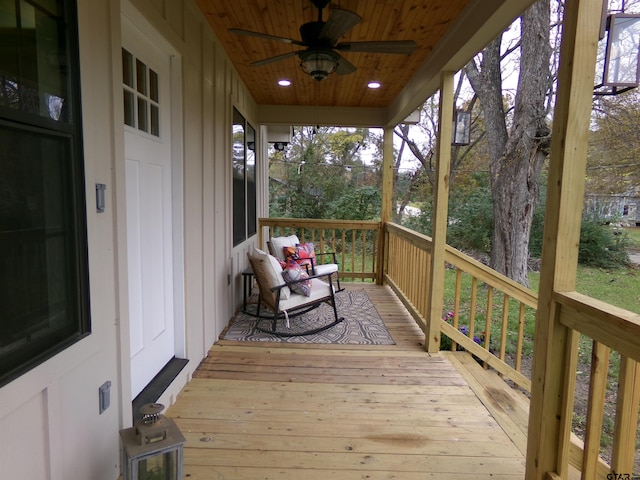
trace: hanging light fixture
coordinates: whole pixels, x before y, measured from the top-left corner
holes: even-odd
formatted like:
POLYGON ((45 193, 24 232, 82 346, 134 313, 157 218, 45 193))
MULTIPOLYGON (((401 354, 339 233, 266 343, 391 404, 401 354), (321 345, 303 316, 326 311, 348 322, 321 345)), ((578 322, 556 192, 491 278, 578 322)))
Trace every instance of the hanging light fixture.
POLYGON ((453 140, 452 145, 457 146, 465 146, 470 144, 471 113, 463 110, 454 110, 453 127, 453 140))
POLYGON ((321 81, 328 77, 328 75, 334 72, 338 66, 339 60, 339 55, 329 49, 310 49, 299 54, 302 69, 317 81, 321 81))
POLYGON ((602 76, 594 90, 595 95, 615 95, 637 87, 639 83, 639 68, 640 14, 627 14, 623 13, 607 14, 607 2, 603 4, 603 17, 597 63, 599 71, 602 71, 602 76))

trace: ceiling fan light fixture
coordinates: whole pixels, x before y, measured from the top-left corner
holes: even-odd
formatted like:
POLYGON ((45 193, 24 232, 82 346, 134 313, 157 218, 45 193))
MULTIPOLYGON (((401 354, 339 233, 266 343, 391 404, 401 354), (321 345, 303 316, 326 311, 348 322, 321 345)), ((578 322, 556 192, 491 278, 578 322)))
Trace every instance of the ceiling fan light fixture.
POLYGON ((326 78, 337 69, 339 61, 339 55, 330 50, 307 50, 299 54, 302 69, 317 81, 323 80, 326 78))

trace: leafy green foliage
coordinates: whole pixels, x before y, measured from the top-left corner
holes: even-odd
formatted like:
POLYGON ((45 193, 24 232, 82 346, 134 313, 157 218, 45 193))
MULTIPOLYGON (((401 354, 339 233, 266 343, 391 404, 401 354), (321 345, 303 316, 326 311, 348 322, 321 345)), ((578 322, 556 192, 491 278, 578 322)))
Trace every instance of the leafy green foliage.
POLYGON ((626 233, 621 229, 615 229, 605 224, 598 219, 588 218, 583 220, 581 227, 579 251, 579 264, 604 268, 615 268, 624 266, 628 264, 628 256, 625 250, 626 240, 626 233))
POLYGON ((372 186, 364 186, 353 190, 349 190, 343 194, 335 201, 330 204, 330 218, 336 219, 353 220, 369 220, 380 216, 381 200, 381 195, 379 190, 372 186))
POLYGON ((485 184, 473 190, 463 192, 459 195, 451 195, 449 205, 449 225, 447 235, 447 243, 461 250, 471 250, 484 253, 489 253, 491 246, 491 238, 493 227, 493 219, 491 195, 489 187, 485 184))
POLYGON ((293 140, 286 152, 272 152, 270 156, 270 216, 275 217, 334 219, 372 219, 380 216, 381 203, 380 184, 381 180, 380 169, 376 164, 367 164, 361 159, 362 151, 374 140, 367 129, 343 129, 324 127, 295 127, 293 140))

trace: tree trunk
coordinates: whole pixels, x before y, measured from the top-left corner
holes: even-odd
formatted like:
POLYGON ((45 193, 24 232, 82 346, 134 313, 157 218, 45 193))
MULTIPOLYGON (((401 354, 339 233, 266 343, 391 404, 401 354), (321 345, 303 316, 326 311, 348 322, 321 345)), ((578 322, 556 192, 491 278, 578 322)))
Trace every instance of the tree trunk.
POLYGON ((474 64, 470 64, 466 70, 472 85, 482 104, 490 155, 490 179, 493 202, 494 227, 492 240, 491 267, 520 283, 528 286, 527 268, 530 230, 534 212, 539 196, 540 173, 550 145, 549 128, 546 122, 546 109, 545 100, 549 86, 551 49, 549 41, 550 9, 549 0, 541 0, 532 6, 521 18, 521 53, 519 79, 511 124, 507 135, 507 121, 504 113, 500 67, 500 38, 493 42, 483 51, 483 58, 480 72, 474 64))

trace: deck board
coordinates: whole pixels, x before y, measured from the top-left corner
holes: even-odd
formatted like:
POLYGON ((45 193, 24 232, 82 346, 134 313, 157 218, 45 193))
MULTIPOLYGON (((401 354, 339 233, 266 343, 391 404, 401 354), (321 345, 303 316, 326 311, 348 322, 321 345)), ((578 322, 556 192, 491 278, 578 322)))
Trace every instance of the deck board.
POLYGON ((218 479, 390 479, 522 479, 525 474, 521 440, 514 432, 521 429, 523 403, 516 409, 492 407, 488 396, 496 396, 501 384, 483 377, 477 380, 470 377, 464 358, 424 353, 422 332, 389 288, 370 285, 365 288, 397 344, 388 346, 321 345, 218 341, 166 414, 175 419, 185 436, 185 477, 191 480, 218 479))

